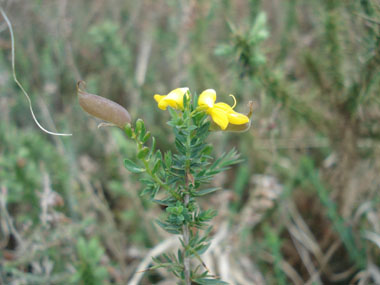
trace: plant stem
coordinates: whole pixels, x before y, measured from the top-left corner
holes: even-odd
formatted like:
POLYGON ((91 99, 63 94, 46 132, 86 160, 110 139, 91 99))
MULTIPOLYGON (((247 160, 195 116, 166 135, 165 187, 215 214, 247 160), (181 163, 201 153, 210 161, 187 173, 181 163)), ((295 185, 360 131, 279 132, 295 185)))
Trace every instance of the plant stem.
MULTIPOLYGON (((189 224, 184 222, 183 229, 183 239, 185 247, 184 248, 184 276, 186 285, 191 285, 190 275, 191 275, 190 261, 190 257, 187 256, 187 252, 189 245, 190 234, 189 231, 189 224)), ((190 171, 190 167, 191 161, 190 162, 191 152, 191 132, 188 132, 186 142, 186 152, 185 175, 185 181, 186 189, 187 193, 185 193, 184 200, 184 205, 187 209, 190 199, 189 190, 189 178, 191 175, 190 171)), ((187 126, 189 130, 191 122, 190 116, 187 119, 187 126)), ((187 109, 188 115, 190 112, 189 105, 188 103, 187 109)))
MULTIPOLYGON (((191 285, 190 274, 190 259, 191 258, 187 257, 187 248, 189 244, 189 228, 188 224, 184 224, 183 227, 183 239, 185 247, 184 248, 184 254, 183 252, 184 258, 184 272, 185 284, 187 285, 191 285)), ((186 208, 189 202, 189 194, 186 194, 184 200, 184 204, 186 208)))

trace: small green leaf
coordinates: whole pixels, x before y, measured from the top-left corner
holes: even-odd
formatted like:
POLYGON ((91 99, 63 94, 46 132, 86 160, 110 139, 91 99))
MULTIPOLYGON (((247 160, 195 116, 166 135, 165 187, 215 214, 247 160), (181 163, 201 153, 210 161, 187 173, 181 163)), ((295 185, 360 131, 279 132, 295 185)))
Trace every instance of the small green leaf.
POLYGON ((156 145, 156 141, 155 137, 152 137, 152 141, 150 153, 149 154, 149 158, 151 157, 154 152, 156 145))
POLYGON ((178 139, 176 139, 175 142, 176 147, 178 151, 182 154, 186 154, 186 149, 183 143, 184 142, 182 142, 178 139))
POLYGON ((194 193, 196 197, 197 196, 202 196, 212 193, 216 191, 221 190, 221 188, 219 187, 212 187, 214 188, 209 188, 198 191, 194 193))
POLYGON ((197 284, 206 285, 228 285, 228 283, 220 280, 207 278, 198 278, 198 279, 191 280, 197 283, 197 284))
POLYGON ((178 250, 178 254, 177 252, 178 258, 178 262, 182 264, 183 264, 183 259, 184 261, 182 252, 179 248, 178 250))
POLYGON ((202 154, 206 155, 210 155, 212 153, 213 147, 210 145, 206 145, 206 147, 202 150, 202 154))
POLYGON ((158 159, 155 164, 153 168, 152 173, 154 174, 158 171, 161 166, 161 159, 158 159))
POLYGON ((130 138, 132 138, 133 132, 133 128, 132 130, 131 124, 128 123, 125 127, 125 131, 126 135, 130 138))
POLYGON ((160 186, 158 184, 154 184, 152 185, 148 185, 142 192, 141 190, 140 196, 149 196, 150 199, 154 199, 155 196, 160 189, 160 186))
POLYGON ((148 147, 144 147, 138 152, 137 157, 140 159, 144 159, 148 154, 150 150, 148 147))
POLYGON ((151 194, 154 190, 154 188, 151 184, 150 186, 148 186, 145 188, 140 192, 140 196, 144 196, 149 195, 151 196, 151 194))
POLYGON ((145 135, 144 136, 141 141, 144 143, 146 143, 150 137, 151 135, 150 131, 147 131, 145 135))
POLYGON ((215 55, 221 56, 232 55, 234 50, 233 47, 227 44, 220 44, 220 45, 216 47, 214 51, 215 55))
POLYGON ((211 243, 204 243, 206 244, 201 244, 194 248, 194 250, 198 253, 196 254, 201 255, 205 252, 206 252, 209 247, 211 243))
POLYGON ((202 141, 209 135, 210 131, 209 132, 210 124, 211 123, 207 122, 203 124, 197 131, 197 137, 202 141))
POLYGON ((136 122, 136 133, 139 134, 139 137, 141 141, 144 136, 145 136, 146 132, 144 121, 142 119, 138 119, 136 122))
POLYGON ((208 210, 200 212, 196 217, 196 221, 203 222, 209 221, 217 215, 217 211, 213 209, 208 209, 208 210))
POLYGON ((140 167, 137 165, 132 161, 128 159, 125 159, 124 162, 124 166, 125 164, 126 169, 133 173, 141 173, 145 171, 145 169, 140 167))
POLYGON ((155 155, 155 159, 158 160, 162 160, 162 154, 160 150, 157 150, 156 154, 155 155))
MULTIPOLYGON (((178 117, 178 115, 176 111, 170 107, 168 109, 169 113, 173 120, 176 120, 178 117)), ((168 124, 170 123, 169 121, 168 124)))
POLYGON ((173 234, 180 234, 180 227, 174 226, 176 225, 171 225, 167 223, 159 221, 160 220, 156 220, 156 223, 162 228, 166 231, 173 234))
MULTIPOLYGON (((184 97, 183 95, 183 105, 185 108, 190 98, 189 97, 185 95, 184 97)), ((187 95, 189 92, 186 92, 187 95)))
POLYGON ((147 185, 148 186, 154 185, 155 183, 153 180, 149 179, 142 178, 138 180, 143 184, 147 185))
POLYGON ((173 198, 169 197, 170 198, 167 198, 163 200, 153 199, 152 202, 154 202, 160 205, 164 206, 168 206, 173 205, 174 201, 173 202, 173 198))
POLYGON ((164 156, 165 164, 166 167, 169 168, 171 167, 172 163, 172 155, 170 150, 166 152, 164 156))

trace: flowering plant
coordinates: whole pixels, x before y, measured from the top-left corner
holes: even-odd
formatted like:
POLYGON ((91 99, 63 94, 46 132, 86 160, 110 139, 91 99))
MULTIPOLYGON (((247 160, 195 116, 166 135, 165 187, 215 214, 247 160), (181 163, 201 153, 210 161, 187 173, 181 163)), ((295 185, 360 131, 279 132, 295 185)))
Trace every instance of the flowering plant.
MULTIPOLYGON (((175 136, 175 142, 176 153, 172 154, 171 151, 162 152, 156 149, 156 141, 146 129, 144 121, 139 118, 135 123, 133 128, 129 117, 124 115, 125 119, 125 134, 136 142, 138 163, 125 158, 125 166, 130 172, 144 175, 141 181, 145 186, 141 193, 155 203, 166 207, 166 220, 157 220, 157 224, 169 233, 179 235, 182 247, 177 254, 164 254, 158 258, 154 258, 155 265, 151 269, 164 267, 187 285, 192 283, 201 284, 227 284, 210 273, 201 258, 202 253, 206 251, 210 244, 210 235, 211 228, 207 223, 218 213, 213 209, 202 210, 197 202, 198 198, 221 189, 217 187, 208 188, 204 186, 209 184, 215 175, 228 169, 231 165, 239 163, 241 159, 235 150, 223 154, 215 160, 211 155, 213 147, 205 141, 208 136, 213 124, 221 130, 228 130, 229 126, 241 128, 237 131, 247 130, 250 122, 249 117, 234 111, 235 103, 232 107, 225 103, 215 103, 216 97, 215 91, 211 89, 202 92, 199 98, 191 95, 188 88, 178 88, 165 95, 155 94, 154 98, 157 102, 160 109, 169 111, 171 119, 168 123, 172 128, 175 136), (162 198, 157 199, 157 195, 160 191, 162 198), (211 116, 211 122, 207 117, 211 116)), ((80 90, 81 106, 88 107, 94 104, 83 104, 83 91, 80 90)), ((96 114, 102 118, 114 118, 111 114, 107 116, 96 114)), ((120 126, 120 119, 116 122, 110 122, 120 126)), ((118 104, 115 111, 120 112, 118 104)), ((93 98, 99 102, 98 97, 93 98)), ((111 108, 99 108, 99 110, 111 108)))

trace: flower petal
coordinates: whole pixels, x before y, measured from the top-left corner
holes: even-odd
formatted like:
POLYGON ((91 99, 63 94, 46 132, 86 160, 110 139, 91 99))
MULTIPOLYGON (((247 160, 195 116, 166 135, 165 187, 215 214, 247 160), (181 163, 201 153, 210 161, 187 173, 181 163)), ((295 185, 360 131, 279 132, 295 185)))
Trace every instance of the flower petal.
POLYGON ((231 106, 223 102, 219 102, 215 104, 214 107, 217 108, 221 109, 229 113, 230 112, 234 112, 231 106))
POLYGON ((208 111, 208 112, 212 118, 212 119, 223 131, 227 127, 229 122, 227 113, 223 110, 219 108, 210 108, 208 111))
POLYGON ((214 108, 217 108, 222 110, 225 111, 228 117, 229 123, 231 123, 237 125, 245 124, 245 123, 249 122, 249 118, 246 116, 233 110, 231 106, 223 102, 219 102, 214 105, 214 108))
POLYGON ((163 95, 155 94, 154 97, 155 101, 158 103, 158 107, 163 110, 167 110, 166 109, 168 105, 166 101, 164 100, 166 96, 167 95, 163 95))
POLYGON ((158 94, 154 95, 154 98, 158 104, 158 107, 163 110, 166 110, 168 106, 169 106, 175 109, 183 109, 183 97, 185 93, 186 95, 189 89, 189 88, 185 87, 183 88, 178 88, 173 90, 167 95, 160 95, 158 94))
POLYGON ((166 96, 164 95, 155 94, 154 97, 155 101, 158 103, 166 96))
POLYGON ((189 88, 185 87, 183 88, 178 88, 173 90, 167 95, 165 99, 170 100, 170 104, 168 100, 169 107, 170 106, 177 109, 179 108, 183 109, 183 96, 188 92, 189 88))
POLYGON ((203 107, 212 108, 216 99, 216 91, 213 89, 207 89, 200 94, 198 101, 198 105, 201 107, 203 107))
POLYGON ((245 132, 249 130, 251 123, 251 121, 248 121, 250 122, 244 124, 238 125, 233 124, 229 123, 226 129, 222 130, 216 123, 212 122, 210 127, 210 131, 219 131, 236 132, 245 132))
POLYGON ((245 124, 249 122, 249 118, 246 115, 233 111, 229 113, 228 114, 228 119, 230 123, 236 125, 240 125, 245 124))
POLYGON ((168 106, 172 107, 174 109, 179 109, 180 107, 178 103, 178 100, 172 99, 166 96, 166 98, 165 98, 160 102, 164 102, 165 105, 168 106))
POLYGON ((167 101, 166 101, 164 97, 158 104, 158 107, 162 110, 166 110, 168 105, 167 101))

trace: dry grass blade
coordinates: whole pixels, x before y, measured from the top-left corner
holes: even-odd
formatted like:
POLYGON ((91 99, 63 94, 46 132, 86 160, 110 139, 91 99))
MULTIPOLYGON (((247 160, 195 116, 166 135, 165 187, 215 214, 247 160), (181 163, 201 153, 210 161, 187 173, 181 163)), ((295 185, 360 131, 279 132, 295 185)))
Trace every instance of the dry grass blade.
POLYGON ((365 238, 368 240, 372 241, 375 244, 380 248, 380 235, 376 233, 368 231, 364 231, 363 236, 365 238))
POLYGON ((15 49, 14 36, 12 26, 6 14, 2 8, 0 6, 0 12, 2 15, 8 26, 11 37, 11 46, 12 70, 13 78, 15 82, 22 91, 25 96, 27 99, 29 106, 30 111, 34 121, 41 130, 51 135, 60 136, 72 136, 72 134, 64 133, 60 133, 52 132, 47 130, 40 124, 35 115, 32 107, 32 103, 30 97, 21 84, 18 80, 16 75, 15 64, 15 49))
MULTIPOLYGON (((289 278, 292 282, 292 284, 298 285, 302 285, 306 283, 304 281, 298 273, 289 263, 284 260, 281 263, 281 267, 284 272, 289 278)), ((274 262, 274 258, 273 257, 270 253, 266 252, 263 252, 261 257, 266 261, 270 263, 272 263, 274 262)))
POLYGON ((130 285, 138 285, 140 281, 143 277, 143 273, 147 270, 149 266, 152 262, 152 258, 158 256, 172 248, 180 246, 179 245, 179 241, 177 236, 173 236, 163 241, 150 250, 142 261, 141 261, 134 274, 128 283, 130 285))
POLYGON ((9 231, 15 238, 20 248, 24 248, 24 243, 23 239, 19 233, 16 229, 12 218, 9 213, 7 209, 6 203, 7 199, 7 188, 4 186, 1 187, 0 200, 0 205, 1 215, 4 219, 9 231))

